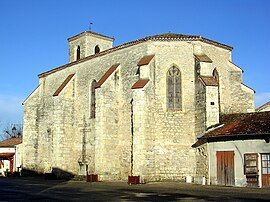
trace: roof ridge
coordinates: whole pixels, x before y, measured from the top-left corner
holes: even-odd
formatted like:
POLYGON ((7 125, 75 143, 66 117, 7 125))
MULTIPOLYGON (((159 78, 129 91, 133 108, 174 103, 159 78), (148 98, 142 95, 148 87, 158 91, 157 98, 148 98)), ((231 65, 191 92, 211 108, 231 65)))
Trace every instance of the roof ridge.
POLYGON ((188 40, 192 41, 197 40, 207 43, 211 44, 227 49, 232 50, 233 48, 232 47, 225 44, 220 43, 216 41, 212 40, 196 35, 188 35, 172 33, 166 33, 168 34, 163 33, 165 34, 160 34, 148 36, 138 39, 128 42, 121 44, 115 47, 110 48, 100 52, 100 53, 88 56, 79 60, 60 66, 44 72, 38 75, 39 78, 43 77, 55 72, 63 69, 70 66, 89 60, 96 57, 102 56, 109 53, 125 48, 142 43, 148 41, 154 40, 158 40, 165 41, 179 39, 184 41, 188 41, 188 40))

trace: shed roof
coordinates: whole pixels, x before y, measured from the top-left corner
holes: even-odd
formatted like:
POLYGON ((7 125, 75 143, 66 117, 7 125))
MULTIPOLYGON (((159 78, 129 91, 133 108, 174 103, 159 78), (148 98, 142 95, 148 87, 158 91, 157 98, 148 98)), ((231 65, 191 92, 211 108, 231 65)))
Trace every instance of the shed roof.
POLYGON ((15 137, 11 138, 4 140, 0 142, 0 147, 14 147, 14 146, 22 143, 22 138, 18 137, 15 137))
POLYGON ((202 81, 205 86, 218 86, 218 83, 216 78, 212 76, 201 76, 199 77, 201 81, 202 81))
POLYGON ((152 55, 148 55, 143 57, 144 58, 141 58, 137 65, 139 66, 148 65, 155 55, 153 53, 152 55))
POLYGON ((205 62, 212 63, 212 61, 206 54, 202 54, 200 55, 194 54, 195 58, 199 61, 201 62, 205 62))
POLYGON ((120 64, 118 63, 113 65, 107 70, 107 71, 101 78, 97 83, 96 88, 100 88, 101 86, 108 78, 117 68, 120 64))
POLYGON ((207 132, 201 137, 197 139, 199 140, 192 146, 194 147, 198 146, 210 141, 226 140, 243 139, 263 139, 270 137, 270 112, 256 112, 252 113, 242 113, 236 114, 220 115, 220 125, 214 129, 207 132))
POLYGON ((132 89, 136 89, 143 88, 149 81, 149 79, 141 79, 137 81, 137 82, 133 84, 132 89))

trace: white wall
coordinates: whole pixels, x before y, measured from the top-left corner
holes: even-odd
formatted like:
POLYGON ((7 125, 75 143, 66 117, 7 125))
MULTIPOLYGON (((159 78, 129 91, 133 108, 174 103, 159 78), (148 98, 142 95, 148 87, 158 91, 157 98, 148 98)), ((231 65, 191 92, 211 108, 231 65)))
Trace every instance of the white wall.
MULTIPOLYGON (((234 161, 235 169, 234 167, 235 177, 235 185, 238 186, 246 186, 246 178, 244 174, 244 154, 247 153, 270 153, 270 143, 267 143, 263 140, 239 140, 235 141, 219 142, 208 143, 209 167, 209 174, 210 184, 217 184, 217 167, 216 152, 219 151, 234 151, 235 156, 234 157, 234 161)), ((259 184, 261 187, 261 169, 260 154, 258 158, 259 180, 259 184)))

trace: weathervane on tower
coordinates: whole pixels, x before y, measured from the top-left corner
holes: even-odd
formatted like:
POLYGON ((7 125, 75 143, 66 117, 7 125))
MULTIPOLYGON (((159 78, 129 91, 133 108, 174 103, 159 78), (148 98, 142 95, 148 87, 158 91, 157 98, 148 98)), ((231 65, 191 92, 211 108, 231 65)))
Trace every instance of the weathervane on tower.
POLYGON ((93 24, 94 23, 90 22, 89 27, 89 31, 91 31, 91 29, 93 24))

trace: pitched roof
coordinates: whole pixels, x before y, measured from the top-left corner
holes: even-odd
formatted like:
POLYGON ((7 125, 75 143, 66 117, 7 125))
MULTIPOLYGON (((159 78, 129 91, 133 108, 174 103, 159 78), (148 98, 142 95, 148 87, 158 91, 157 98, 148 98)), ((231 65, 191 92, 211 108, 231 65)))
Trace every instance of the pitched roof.
POLYGON ((206 54, 202 54, 200 55, 194 54, 195 58, 199 61, 201 62, 205 62, 212 63, 212 61, 206 54))
POLYGON ((164 33, 166 34, 161 34, 157 35, 149 36, 129 42, 123 44, 100 52, 100 53, 88 56, 79 60, 63 65, 42 73, 38 75, 40 79, 41 78, 66 68, 89 60, 98 57, 108 54, 112 52, 126 48, 135 45, 148 41, 202 41, 202 42, 217 46, 228 50, 234 49, 230 46, 205 38, 201 36, 195 35, 188 35, 169 33, 164 33))
POLYGON ((133 84, 132 89, 136 89, 143 88, 149 81, 149 79, 141 79, 137 81, 137 82, 133 84))
POLYGON ((139 66, 148 65, 155 55, 153 53, 152 55, 148 55, 143 57, 144 58, 141 58, 137 65, 139 66))
POLYGON ((69 82, 75 74, 70 74, 59 87, 55 92, 53 95, 54 96, 58 96, 64 88, 69 82))
POLYGON ((205 86, 218 86, 218 83, 215 77, 211 76, 199 76, 199 78, 203 83, 205 86))
POLYGON ((114 39, 115 38, 111 37, 95 32, 91 31, 85 31, 81 33, 76 35, 69 38, 68 37, 68 41, 71 41, 76 39, 83 35, 87 34, 91 35, 95 35, 100 37, 109 39, 113 41, 114 39))
POLYGON ((199 140, 192 146, 195 147, 210 141, 215 141, 229 139, 246 139, 250 138, 255 139, 263 139, 267 136, 269 139, 270 135, 270 112, 254 112, 252 113, 242 113, 236 114, 220 115, 220 125, 214 129, 207 132, 201 137, 197 139, 199 140))
POLYGON ((22 138, 16 137, 12 137, 14 138, 11 138, 4 140, 0 142, 0 147, 12 147, 14 146, 22 143, 22 138))
POLYGON ((270 101, 262 105, 255 109, 257 110, 254 111, 258 111, 258 112, 268 107, 270 107, 270 101))
POLYGON ((97 83, 96 88, 100 88, 101 86, 107 79, 117 68, 120 64, 118 63, 113 65, 107 70, 107 71, 101 78, 97 83))

